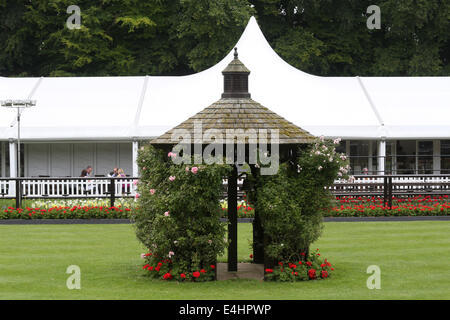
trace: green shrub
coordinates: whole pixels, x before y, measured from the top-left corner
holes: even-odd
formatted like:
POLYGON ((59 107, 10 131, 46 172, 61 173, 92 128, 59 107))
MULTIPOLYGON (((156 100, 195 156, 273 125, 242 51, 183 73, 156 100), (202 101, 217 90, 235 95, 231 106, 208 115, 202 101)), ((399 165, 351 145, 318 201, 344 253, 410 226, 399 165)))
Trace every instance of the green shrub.
POLYGON ((141 171, 141 179, 138 185, 139 196, 138 208, 133 215, 137 237, 149 251, 145 259, 148 266, 147 271, 152 267, 153 272, 161 264, 158 271, 149 273, 152 277, 168 280, 174 279, 179 281, 181 274, 187 275, 185 279, 199 281, 215 279, 211 270, 211 265, 215 266, 218 255, 223 253, 227 243, 224 239, 226 231, 224 224, 219 221, 218 214, 221 209, 220 201, 223 195, 223 177, 227 175, 230 167, 218 165, 196 166, 176 165, 171 160, 171 155, 151 146, 140 149, 138 160, 141 171), (199 277, 192 276, 197 273, 201 273, 199 277))
POLYGON ((278 174, 273 176, 257 176, 257 182, 256 203, 256 212, 260 215, 265 237, 265 253, 273 262, 280 261, 299 261, 305 258, 300 253, 309 253, 309 246, 321 236, 323 216, 322 211, 331 206, 331 194, 324 188, 333 184, 334 180, 338 178, 346 178, 349 168, 346 157, 336 152, 335 147, 339 140, 334 142, 321 139, 312 145, 304 146, 298 150, 299 158, 282 164, 278 174))

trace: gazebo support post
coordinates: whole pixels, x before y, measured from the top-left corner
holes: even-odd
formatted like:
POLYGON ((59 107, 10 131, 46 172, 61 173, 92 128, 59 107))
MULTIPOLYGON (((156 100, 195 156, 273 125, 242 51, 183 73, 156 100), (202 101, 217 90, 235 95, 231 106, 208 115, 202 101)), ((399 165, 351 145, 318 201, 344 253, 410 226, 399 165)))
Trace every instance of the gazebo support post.
POLYGON ((228 272, 238 272, 238 254, 237 247, 238 249, 237 241, 238 231, 237 208, 237 188, 238 170, 235 164, 233 167, 232 171, 228 179, 228 237, 229 241, 228 254, 228 272))
MULTIPOLYGON (((253 223, 253 259, 254 263, 259 264, 264 264, 264 234, 262 226, 260 217, 257 210, 257 190, 258 186, 257 184, 253 186, 254 199, 252 201, 256 202, 253 204, 255 217, 253 223)), ((253 176, 256 180, 259 174, 259 169, 254 165, 250 165, 251 172, 253 176)))

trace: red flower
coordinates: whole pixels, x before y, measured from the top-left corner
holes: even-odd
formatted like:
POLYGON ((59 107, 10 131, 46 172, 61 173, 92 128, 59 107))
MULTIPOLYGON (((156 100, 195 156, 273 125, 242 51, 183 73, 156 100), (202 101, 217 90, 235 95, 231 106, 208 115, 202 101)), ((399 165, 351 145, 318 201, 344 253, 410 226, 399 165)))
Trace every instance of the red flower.
POLYGON ((326 271, 322 271, 321 274, 322 278, 327 278, 328 276, 328 272, 326 271))
POLYGON ((172 278, 172 275, 170 273, 166 273, 163 277, 164 280, 167 280, 172 278))
POLYGON ((311 269, 308 271, 308 275, 310 279, 315 279, 316 277, 316 271, 315 269, 311 269))
POLYGON ((266 269, 265 272, 270 274, 274 272, 273 271, 272 269, 266 269))
POLYGON ((180 273, 180 277, 183 279, 186 279, 186 275, 183 273, 181 275, 180 273))
POLYGON ((312 263, 308 261, 306 264, 307 264, 307 266, 311 267, 312 265, 312 263))
POLYGON ((150 266, 151 265, 147 264, 143 266, 144 271, 145 270, 149 268, 150 266))
POLYGON ((215 265, 210 265, 210 268, 214 270, 216 268, 215 265))
POLYGON ((200 277, 200 273, 197 271, 193 273, 193 277, 195 278, 199 278, 200 277))
POLYGON ((281 262, 277 263, 281 266, 283 266, 283 262, 281 262))
POLYGON ((250 254, 250 258, 253 259, 253 254, 250 254))
POLYGON ((205 269, 201 269, 200 272, 202 273, 206 273, 206 270, 205 269))

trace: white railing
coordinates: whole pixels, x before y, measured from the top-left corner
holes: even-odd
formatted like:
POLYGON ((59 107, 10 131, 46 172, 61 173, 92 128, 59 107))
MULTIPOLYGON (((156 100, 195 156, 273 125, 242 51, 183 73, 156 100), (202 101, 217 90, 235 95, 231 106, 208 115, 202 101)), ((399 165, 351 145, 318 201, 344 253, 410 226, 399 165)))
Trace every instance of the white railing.
MULTIPOLYGON (((77 179, 63 178, 59 179, 55 178, 46 179, 38 178, 25 179, 20 181, 22 193, 22 197, 29 198, 80 198, 84 197, 95 198, 102 198, 111 196, 111 178, 77 179)), ((139 179, 131 178, 114 180, 114 197, 135 197, 137 189, 134 182, 139 179)), ((16 197, 16 180, 0 180, 0 197, 16 197)))

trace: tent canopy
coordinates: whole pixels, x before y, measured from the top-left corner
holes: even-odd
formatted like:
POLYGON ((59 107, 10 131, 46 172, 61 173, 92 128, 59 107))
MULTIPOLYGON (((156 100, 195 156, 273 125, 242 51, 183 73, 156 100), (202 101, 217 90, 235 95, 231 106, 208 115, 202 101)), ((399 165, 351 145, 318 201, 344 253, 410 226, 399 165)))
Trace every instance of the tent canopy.
MULTIPOLYGON (((252 72, 250 76, 250 91, 252 98, 289 121, 317 136, 340 137, 347 139, 404 139, 427 138, 445 139, 450 137, 450 77, 321 77, 308 74, 293 67, 280 58, 270 46, 261 31, 255 18, 251 19, 238 43, 240 58, 252 72)), ((63 141, 148 139, 160 136, 186 119, 191 117, 219 99, 223 90, 222 72, 233 57, 233 50, 220 63, 204 71, 193 75, 174 77, 138 77, 8 78, 0 77, 0 100, 17 99, 37 99, 37 106, 24 111, 22 115, 22 138, 26 141, 63 141)), ((15 111, 0 107, 0 141, 16 137, 15 111)))

